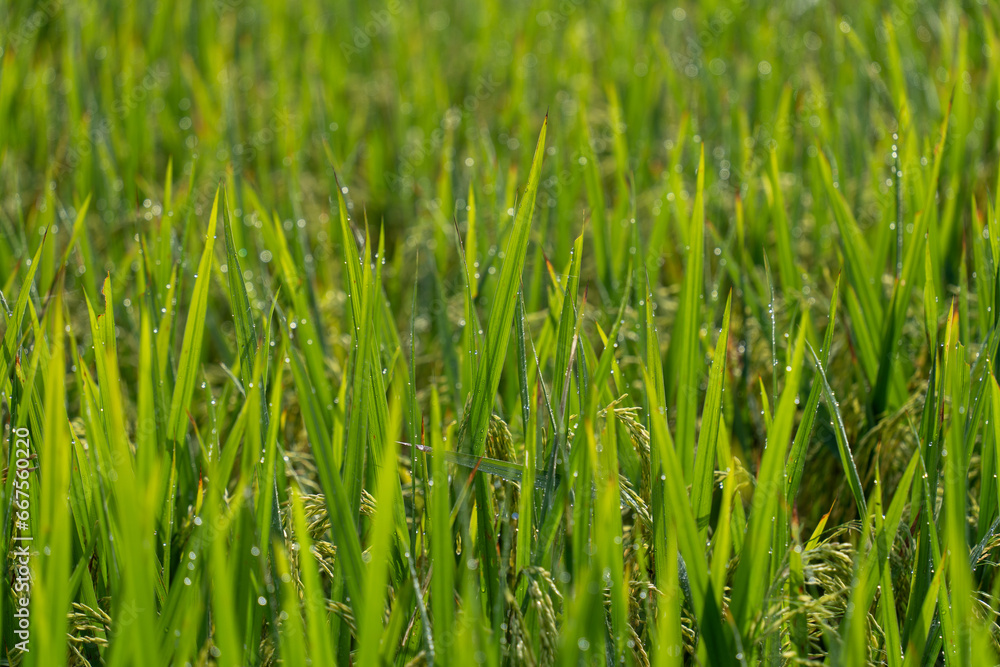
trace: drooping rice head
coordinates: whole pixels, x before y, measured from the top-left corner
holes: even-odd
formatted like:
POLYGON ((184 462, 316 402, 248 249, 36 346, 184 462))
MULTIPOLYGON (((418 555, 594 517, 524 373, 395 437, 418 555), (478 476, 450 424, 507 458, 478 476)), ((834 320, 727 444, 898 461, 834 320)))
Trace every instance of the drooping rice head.
POLYGON ((549 572, 543 568, 532 566, 522 570, 518 576, 517 584, 522 577, 527 583, 526 609, 523 614, 518 602, 509 592, 508 635, 507 652, 514 664, 536 664, 541 666, 554 665, 559 641, 558 619, 562 606, 562 596, 549 572), (537 656, 526 640, 530 635, 527 624, 529 618, 534 618, 539 628, 540 646, 537 656))
POLYGON ((90 607, 81 603, 73 602, 72 609, 68 614, 68 624, 67 631, 71 655, 70 664, 74 667, 92 664, 91 659, 97 655, 97 649, 106 649, 109 645, 107 637, 112 627, 112 619, 103 609, 90 607))

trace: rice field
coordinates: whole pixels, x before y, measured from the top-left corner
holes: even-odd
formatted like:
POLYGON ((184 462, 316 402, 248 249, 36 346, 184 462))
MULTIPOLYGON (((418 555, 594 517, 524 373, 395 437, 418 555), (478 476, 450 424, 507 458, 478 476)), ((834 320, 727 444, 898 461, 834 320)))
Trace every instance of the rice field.
POLYGON ((983 665, 1000 663, 1000 383, 1000 6, 990 0, 617 2, 217 0, 4 0, 0 5, 0 544, 0 664, 30 667, 396 665, 983 665))

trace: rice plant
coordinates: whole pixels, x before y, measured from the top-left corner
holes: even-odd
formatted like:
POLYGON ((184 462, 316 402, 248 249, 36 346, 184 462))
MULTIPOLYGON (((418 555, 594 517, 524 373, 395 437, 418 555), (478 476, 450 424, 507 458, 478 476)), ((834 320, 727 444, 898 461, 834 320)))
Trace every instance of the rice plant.
POLYGON ((1000 319, 1000 7, 991 2, 888 0, 870 3, 722 0, 666 6, 653 2, 373 0, 283 3, 272 0, 45 2, 8 0, 0 5, 0 414, 2 425, 0 663, 25 667, 163 665, 859 665, 979 665, 1000 663, 1000 483, 1000 319))

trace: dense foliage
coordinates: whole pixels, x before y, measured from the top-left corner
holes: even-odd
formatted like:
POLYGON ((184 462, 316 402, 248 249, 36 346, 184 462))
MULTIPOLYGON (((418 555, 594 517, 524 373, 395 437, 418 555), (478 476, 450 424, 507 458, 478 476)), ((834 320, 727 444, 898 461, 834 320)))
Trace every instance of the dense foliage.
POLYGON ((5 0, 0 7, 0 407, 3 427, 0 629, 4 657, 15 665, 786 664, 997 664, 1000 426, 1000 217, 1000 7, 986 0, 843 2, 712 0, 673 7, 651 2, 381 2, 5 0))

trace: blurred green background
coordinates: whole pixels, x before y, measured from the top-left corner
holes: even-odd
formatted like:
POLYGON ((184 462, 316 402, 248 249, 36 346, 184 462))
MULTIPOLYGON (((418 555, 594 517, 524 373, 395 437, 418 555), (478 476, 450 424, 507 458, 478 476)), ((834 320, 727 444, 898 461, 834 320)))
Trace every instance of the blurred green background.
MULTIPOLYGON (((88 638, 77 664, 134 664, 153 641, 162 641, 162 660, 211 664, 296 663, 295 650, 282 654, 271 567, 299 569, 293 546, 267 544, 264 507, 276 498, 290 532, 292 487, 312 496, 313 537, 327 551, 320 583, 300 588, 319 598, 334 640, 319 656, 409 664, 431 655, 426 610, 413 599, 414 581, 430 586, 430 552, 417 533, 433 522, 418 482, 429 478, 410 451, 399 457, 402 495, 378 496, 413 531, 415 560, 394 542, 389 586, 407 604, 353 609, 316 465, 317 430, 361 461, 350 521, 366 554, 388 531, 377 528, 373 444, 364 439, 376 421, 389 443, 460 435, 469 415, 491 413, 508 429, 509 461, 524 462, 539 407, 524 402, 528 386, 567 387, 565 413, 558 407, 540 453, 560 434, 584 447, 585 386, 623 303, 614 394, 635 449, 619 445, 623 494, 631 485, 649 500, 651 439, 658 444, 649 369, 663 371, 665 426, 693 453, 712 386, 719 388, 719 443, 733 466, 706 467, 711 563, 723 614, 692 610, 674 578, 658 590, 675 605, 668 635, 678 653, 651 650, 655 663, 705 658, 706 630, 735 629, 724 645, 747 660, 804 662, 834 650, 834 660, 969 659, 941 618, 953 602, 959 632, 1000 631, 985 611, 995 607, 998 582, 985 555, 996 546, 1000 6, 995 2, 288 2, 270 0, 49 2, 0 1, 0 291, 7 330, 19 333, 18 294, 25 295, 24 338, 9 333, 0 388, 15 419, 75 442, 116 442, 111 424, 87 412, 108 401, 104 351, 120 363, 119 402, 125 436, 113 464, 165 483, 136 502, 135 515, 171 535, 127 591, 155 589, 119 650, 100 644, 108 635, 71 616, 67 632, 88 638), (797 424, 795 456, 774 478, 798 476, 786 503, 768 505, 782 548, 762 570, 739 570, 756 592, 735 591, 746 511, 754 519, 765 446, 797 424), (251 454, 218 470, 220 449, 255 396, 240 311, 276 346, 260 381, 276 388, 270 471, 251 454), (904 486, 879 578, 861 567, 893 492, 946 436, 968 455, 953 488, 904 486), (539 346, 529 382, 519 374, 533 349, 486 349, 482 333, 499 295, 521 293, 525 318, 519 322, 539 346), (941 521, 945 549, 981 544, 970 570, 952 569, 944 585, 931 572, 942 564, 920 504, 960 496, 941 521), (358 351, 360 307, 348 263, 384 244, 362 275, 382 292, 364 322, 372 322, 373 357, 358 351), (501 280, 515 219, 534 196, 522 273, 501 280), (220 184, 231 235, 201 260, 220 184), (234 525, 202 541, 196 508, 232 509, 234 525), (65 317, 65 395, 52 394, 61 366, 42 382, 65 317), (471 396, 484 357, 503 373, 494 396, 471 396), (850 635, 848 599, 875 607, 869 634, 850 635), (181 333, 192 316, 204 327, 204 346, 185 359, 181 333), (835 572, 792 591, 794 552, 806 555, 806 572, 835 572), (205 577, 187 591, 177 571, 202 546, 223 547, 187 566, 205 577), (149 368, 192 391, 153 399, 149 368), (166 439, 142 419, 169 407, 178 429, 166 439), (527 179, 540 129, 546 127, 536 195, 527 179), (828 388, 800 343, 798 332, 827 359, 828 388), (383 367, 378 417, 366 393, 383 367), (309 370, 293 378, 281 362, 304 357, 309 370), (874 584, 896 586, 888 605, 875 600, 874 584), (190 475, 168 445, 188 445, 190 475)), ((639 519, 610 529, 583 500, 567 511, 542 576, 566 600, 551 627, 532 616, 528 641, 518 645, 504 594, 524 586, 459 567, 447 608, 478 609, 451 654, 513 664, 525 657, 498 639, 569 663, 588 655, 586 646, 607 647, 612 658, 643 665, 644 648, 668 639, 641 589, 679 574, 659 571, 639 519), (625 544, 630 626, 636 641, 625 651, 587 593, 594 545, 625 544)), ((62 619, 62 601, 105 608, 116 634, 135 599, 121 599, 104 521, 127 526, 126 498, 102 514, 100 495, 62 515, 67 563, 42 573, 40 591, 60 591, 40 611, 62 619), (71 592, 52 585, 77 570, 71 592)), ((65 483, 74 495, 107 472, 80 450, 65 483)), ((459 550, 474 548, 466 527, 453 522, 459 550)))

